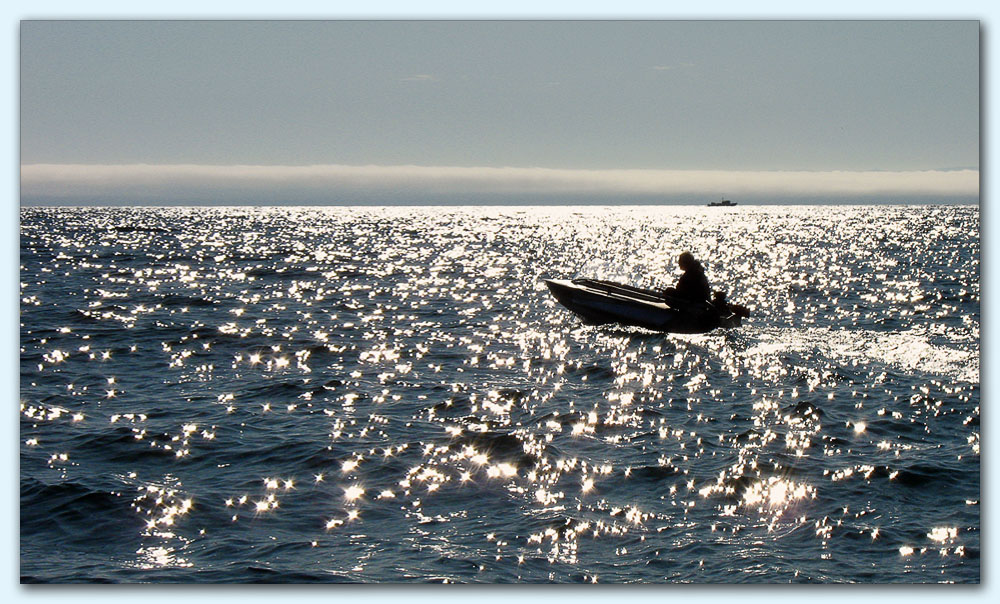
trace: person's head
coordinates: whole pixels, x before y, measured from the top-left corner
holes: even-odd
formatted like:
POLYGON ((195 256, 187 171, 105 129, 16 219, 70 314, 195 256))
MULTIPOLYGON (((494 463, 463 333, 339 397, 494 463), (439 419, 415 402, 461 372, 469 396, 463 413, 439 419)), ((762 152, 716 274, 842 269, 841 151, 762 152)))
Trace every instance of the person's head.
POLYGON ((697 265, 697 261, 691 253, 686 251, 680 254, 678 258, 678 264, 681 269, 686 271, 693 268, 697 265))

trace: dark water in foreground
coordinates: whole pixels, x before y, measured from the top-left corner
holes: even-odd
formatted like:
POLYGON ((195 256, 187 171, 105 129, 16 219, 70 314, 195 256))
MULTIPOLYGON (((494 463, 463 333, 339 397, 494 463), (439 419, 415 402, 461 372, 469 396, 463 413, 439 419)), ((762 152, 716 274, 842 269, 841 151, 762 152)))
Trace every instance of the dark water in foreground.
POLYGON ((980 578, 979 208, 922 207, 552 208, 407 208, 25 209, 21 210, 20 555, 22 581, 209 582, 978 582, 980 578), (550 298, 540 278, 588 276, 658 287, 675 280, 673 257, 686 248, 705 260, 710 281, 756 312, 742 329, 696 336, 668 335, 622 327, 586 327, 550 298))

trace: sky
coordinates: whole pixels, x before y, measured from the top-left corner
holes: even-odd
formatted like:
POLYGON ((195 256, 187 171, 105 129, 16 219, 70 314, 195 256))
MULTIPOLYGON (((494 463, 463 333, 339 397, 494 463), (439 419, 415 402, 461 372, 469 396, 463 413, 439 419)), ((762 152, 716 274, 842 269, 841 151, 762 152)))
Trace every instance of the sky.
POLYGON ((822 198, 917 199, 951 197, 979 199, 979 23, 975 21, 703 21, 463 21, 459 20, 221 21, 135 21, 25 20, 20 23, 20 150, 22 203, 80 202, 141 203, 364 203, 531 200, 588 201, 822 198))

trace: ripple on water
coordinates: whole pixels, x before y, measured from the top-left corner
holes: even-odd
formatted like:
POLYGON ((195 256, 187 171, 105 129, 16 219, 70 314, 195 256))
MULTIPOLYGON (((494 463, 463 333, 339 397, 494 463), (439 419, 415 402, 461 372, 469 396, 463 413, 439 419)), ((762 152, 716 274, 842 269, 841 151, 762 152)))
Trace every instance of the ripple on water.
POLYGON ((480 208, 25 208, 21 214, 21 569, 23 581, 316 582, 979 582, 979 218, 977 207, 828 207, 746 207, 725 214, 692 207, 480 208), (711 282, 754 311, 744 328, 683 337, 614 326, 586 327, 550 298, 540 278, 588 276, 659 288, 675 280, 674 257, 685 248, 704 260, 711 282), (51 557, 50 543, 64 543, 66 554, 51 557))

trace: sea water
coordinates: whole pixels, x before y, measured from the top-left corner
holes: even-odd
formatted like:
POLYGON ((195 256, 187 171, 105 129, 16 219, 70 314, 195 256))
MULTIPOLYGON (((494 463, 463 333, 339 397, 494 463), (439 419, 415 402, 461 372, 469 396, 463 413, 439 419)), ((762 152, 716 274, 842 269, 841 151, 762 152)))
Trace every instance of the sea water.
POLYGON ((23 582, 595 582, 599 583, 974 582, 980 581, 980 221, 976 206, 581 207, 27 208, 21 209, 20 310, 20 571, 23 582), (593 277, 658 289, 677 280, 676 255, 687 249, 704 262, 710 283, 753 311, 741 328, 700 335, 673 335, 620 326, 587 326, 552 299, 541 279, 593 277))

